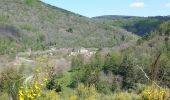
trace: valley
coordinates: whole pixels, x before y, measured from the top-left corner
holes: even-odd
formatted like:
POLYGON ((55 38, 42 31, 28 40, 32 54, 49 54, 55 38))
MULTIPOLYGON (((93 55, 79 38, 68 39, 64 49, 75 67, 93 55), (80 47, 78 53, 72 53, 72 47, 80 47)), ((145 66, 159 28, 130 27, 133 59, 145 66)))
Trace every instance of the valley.
POLYGON ((87 17, 46 3, 38 0, 0 0, 0 80, 0 100, 170 100, 170 16, 150 16, 146 17, 136 16, 110 15, 91 17, 87 17))

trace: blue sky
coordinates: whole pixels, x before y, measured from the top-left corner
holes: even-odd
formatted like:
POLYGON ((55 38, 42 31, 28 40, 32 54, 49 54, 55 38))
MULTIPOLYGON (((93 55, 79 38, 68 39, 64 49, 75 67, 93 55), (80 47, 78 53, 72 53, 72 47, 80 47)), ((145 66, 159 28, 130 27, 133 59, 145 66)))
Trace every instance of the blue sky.
POLYGON ((142 16, 148 16, 165 15, 170 15, 170 0, 40 0, 42 1, 49 4, 74 12, 88 17, 91 17, 103 15, 125 15, 142 16))

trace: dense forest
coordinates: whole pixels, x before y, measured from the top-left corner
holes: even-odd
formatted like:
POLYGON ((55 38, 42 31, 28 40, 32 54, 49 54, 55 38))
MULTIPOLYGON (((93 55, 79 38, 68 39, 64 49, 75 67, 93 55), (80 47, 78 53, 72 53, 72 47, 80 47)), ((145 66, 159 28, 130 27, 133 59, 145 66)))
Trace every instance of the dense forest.
POLYGON ((147 33, 151 32, 158 28, 161 23, 162 25, 162 23, 167 21, 170 20, 170 16, 161 16, 149 17, 145 17, 129 16, 117 16, 109 15, 111 16, 107 15, 109 16, 104 16, 94 17, 93 19, 103 23, 104 24, 106 24, 119 27, 123 28, 129 31, 138 35, 143 36, 144 36, 146 32, 147 33))

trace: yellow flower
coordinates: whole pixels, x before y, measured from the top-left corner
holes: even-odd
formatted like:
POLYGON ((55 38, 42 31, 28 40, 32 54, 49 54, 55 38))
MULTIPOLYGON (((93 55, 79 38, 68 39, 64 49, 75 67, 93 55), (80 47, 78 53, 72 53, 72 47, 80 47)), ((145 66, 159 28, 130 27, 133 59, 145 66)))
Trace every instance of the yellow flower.
POLYGON ((31 95, 31 97, 29 98, 33 99, 35 98, 31 95))
POLYGON ((44 86, 43 82, 41 85, 42 86, 44 86))
POLYGON ((30 98, 31 96, 31 94, 27 94, 27 98, 30 98))
POLYGON ((24 100, 24 96, 19 96, 19 100, 24 100))
POLYGON ((38 95, 34 93, 33 96, 34 96, 38 95))
POLYGON ((23 99, 30 100, 39 99, 37 98, 41 96, 42 89, 43 91, 42 87, 45 86, 45 82, 49 79, 45 78, 48 77, 48 73, 46 71, 45 75, 46 73, 46 77, 40 78, 39 77, 39 73, 40 74, 42 69, 41 68, 37 68, 35 71, 35 74, 32 80, 28 85, 27 87, 20 86, 19 88, 20 90, 18 92, 18 96, 19 100, 25 100, 23 99), (41 79, 43 80, 41 80, 42 82, 43 83, 39 83, 39 80, 41 79))
POLYGON ((22 96, 23 96, 23 91, 21 90, 19 90, 19 95, 22 96))
POLYGON ((19 100, 24 100, 24 95, 22 90, 19 90, 19 100))
POLYGON ((37 68, 36 71, 38 73, 40 73, 40 68, 37 68))
POLYGON ((36 85, 35 84, 35 89, 39 90, 40 88, 36 85))
POLYGON ((38 81, 36 81, 34 85, 34 88, 38 90, 40 89, 38 86, 38 81))

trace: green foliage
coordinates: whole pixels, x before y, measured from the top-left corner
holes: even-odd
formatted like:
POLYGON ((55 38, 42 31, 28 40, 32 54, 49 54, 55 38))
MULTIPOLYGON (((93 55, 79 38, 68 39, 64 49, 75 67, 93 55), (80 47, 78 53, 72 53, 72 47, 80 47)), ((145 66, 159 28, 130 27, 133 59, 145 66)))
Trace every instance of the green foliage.
POLYGON ((36 33, 36 36, 27 37, 23 36, 21 38, 21 42, 22 44, 21 45, 23 50, 30 48, 33 50, 44 50, 48 48, 48 44, 45 43, 45 39, 44 35, 40 33, 36 33))
POLYGON ((142 39, 138 39, 137 41, 137 45, 141 45, 144 41, 142 39))
POLYGON ((15 100, 18 98, 16 97, 18 94, 19 88, 22 81, 23 83, 23 75, 18 72, 17 69, 13 68, 7 68, 1 73, 0 74, 0 85, 1 91, 7 93, 15 100))
POLYGON ((25 0, 25 3, 28 5, 32 6, 36 4, 37 2, 37 0, 25 0))
POLYGON ((74 70, 75 75, 73 77, 74 80, 72 81, 71 86, 72 87, 76 87, 77 84, 78 86, 78 83, 85 83, 83 84, 88 85, 92 84, 96 85, 98 89, 98 86, 101 86, 98 84, 99 80, 100 71, 103 65, 102 61, 99 54, 95 54, 97 55, 93 55, 95 56, 91 58, 90 62, 84 65, 79 65, 81 66, 77 68, 79 68, 78 70, 74 70))
POLYGON ((159 24, 163 23, 162 22, 162 20, 155 18, 147 18, 145 19, 144 19, 135 23, 133 24, 135 25, 129 26, 125 26, 125 28, 129 31, 133 32, 134 33, 138 33, 136 34, 142 35, 148 32, 149 32, 153 31, 159 27, 159 24))
POLYGON ((151 32, 155 30, 158 30, 156 29, 160 27, 158 26, 165 22, 169 20, 170 18, 169 16, 164 16, 148 17, 142 17, 126 16, 101 16, 99 17, 95 17, 94 19, 103 23, 104 24, 114 26, 120 27, 125 29, 138 35, 143 36, 144 36, 146 32, 147 33, 151 32))
POLYGON ((0 100, 9 100, 10 98, 7 93, 0 93, 0 100))
POLYGON ((137 83, 136 83, 133 88, 135 93, 140 94, 142 93, 142 90, 143 92, 146 87, 146 85, 145 84, 137 83))
POLYGON ((74 71, 76 74, 73 79, 75 79, 72 84, 73 85, 74 83, 74 86, 80 82, 81 82, 87 85, 90 84, 94 84, 96 85, 96 89, 100 92, 107 94, 118 89, 119 87, 125 89, 133 89, 134 84, 135 86, 135 81, 141 80, 137 78, 141 75, 138 75, 138 77, 135 76, 136 72, 137 73, 134 67, 133 63, 129 57, 129 52, 127 52, 124 54, 123 54, 120 52, 113 52, 109 54, 103 59, 100 58, 100 55, 96 54, 95 56, 91 58, 90 63, 86 64, 79 69, 74 71), (124 79, 121 81, 116 80, 116 76, 117 77, 124 79), (102 74, 101 74, 102 72, 106 72, 102 74), (118 84, 122 84, 123 85, 118 85, 118 84))
POLYGON ((132 61, 130 61, 128 57, 125 56, 125 57, 122 62, 118 70, 119 73, 122 77, 123 75, 123 86, 122 87, 126 89, 132 88, 135 82, 134 78, 135 80, 134 76, 135 76, 134 68, 135 69, 133 64, 132 61))
MULTIPOLYGON (((48 80, 48 81, 46 85, 46 88, 49 90, 55 90, 57 92, 61 92, 62 90, 62 83, 60 83, 59 78, 60 80, 61 76, 56 76, 56 75, 52 77, 48 80)), ((63 84, 64 84, 64 83, 63 82, 63 84)))
POLYGON ((15 53, 17 51, 16 46, 13 42, 13 41, 6 39, 5 39, 1 37, 0 38, 0 55, 4 54, 8 54, 15 53))
MULTIPOLYGON (((112 100, 116 99, 123 100, 138 100, 147 98, 151 95, 145 94, 148 90, 146 86, 154 81, 159 84, 157 85, 170 87, 170 50, 169 29, 170 25, 169 22, 162 23, 170 18, 158 17, 151 18, 125 17, 118 17, 102 23, 96 23, 87 18, 77 15, 61 9, 45 5, 36 1, 38 0, 25 0, 25 3, 30 6, 22 5, 24 4, 22 0, 15 2, 15 0, 10 0, 9 2, 15 5, 16 8, 8 8, 10 9, 14 9, 16 14, 7 11, 7 16, 0 16, 0 22, 6 22, 10 25, 15 25, 22 34, 18 36, 7 36, 3 34, 0 40, 0 54, 9 54, 17 52, 18 50, 23 51, 29 48, 33 50, 46 50, 49 46, 64 47, 97 47, 101 48, 106 47, 112 47, 123 42, 127 42, 130 40, 134 40, 133 35, 129 34, 118 27, 122 27, 132 32, 139 33, 139 35, 147 34, 142 38, 137 41, 138 46, 135 45, 126 49, 119 51, 116 50, 105 55, 102 55, 102 49, 98 51, 95 55, 88 59, 87 59, 81 55, 71 58, 71 67, 70 71, 59 75, 52 73, 46 84, 46 89, 43 90, 44 94, 41 98, 58 100, 56 99, 60 98, 63 100, 67 99, 76 100, 75 99, 85 100, 83 99, 92 100, 112 100), (152 66, 158 51, 161 52, 160 58, 154 67, 154 69, 158 68, 155 75, 155 80, 151 80, 146 77, 150 74, 150 66, 152 66), (33 6, 38 3, 40 5, 41 9, 33 6), (17 9, 18 6, 24 9, 17 9), (71 32, 75 34, 67 34, 71 32), (116 25, 117 27, 111 27, 116 25), (156 31, 155 29, 159 27, 156 31), (33 11, 31 7, 33 7, 33 11), (8 17, 12 15, 12 17, 8 17)), ((7 93, 11 95, 15 100, 20 85, 22 81, 22 74, 17 71, 17 69, 7 69, 0 74, 0 85, 2 96, 0 93, 0 99, 7 93)), ((5 1, 0 4, 3 9, 4 2, 9 3, 5 1)), ((34 86, 38 87, 38 83, 34 86)), ((157 91, 160 89, 156 89, 153 91, 157 91)), ((149 92, 152 91, 149 87, 149 92)), ((160 92, 153 92, 155 94, 160 92)), ((3 24, 1 30, 3 30, 3 24)))
POLYGON ((122 41, 125 41, 126 39, 127 38, 123 35, 121 38, 122 41))
POLYGON ((103 64, 101 57, 100 59, 101 56, 97 53, 93 56, 95 57, 92 57, 89 64, 84 65, 82 69, 79 70, 82 70, 83 73, 82 74, 80 80, 82 82, 85 84, 95 84, 96 85, 99 80, 100 69, 101 71, 103 64))
POLYGON ((96 86, 92 84, 90 85, 79 84, 77 90, 77 94, 80 100, 84 99, 87 100, 95 100, 97 97, 97 92, 95 87, 96 86))
POLYGON ((55 84, 54 79, 50 79, 50 81, 49 79, 46 85, 46 88, 50 90, 52 90, 56 88, 56 82, 55 84))
POLYGON ((170 79, 170 63, 169 58, 170 60, 169 54, 169 50, 165 47, 167 46, 164 46, 161 52, 162 52, 162 53, 159 60, 158 59, 158 64, 162 66, 159 66, 159 73, 158 71, 157 76, 160 76, 156 79, 159 80, 162 84, 163 85, 170 87, 170 83, 169 85, 170 79))
POLYGON ((8 22, 9 19, 8 16, 0 15, 0 23, 3 23, 8 22))
POLYGON ((73 33, 73 29, 71 28, 70 28, 65 31, 72 33, 73 33))
POLYGON ((103 69, 105 73, 109 73, 107 72, 111 71, 115 74, 117 74, 119 66, 122 60, 122 56, 120 52, 113 52, 111 53, 106 56, 105 63, 103 69))
POLYGON ((90 64, 88 64, 83 67, 85 68, 80 69, 84 71, 82 77, 81 76, 80 81, 86 84, 96 84, 98 82, 99 76, 99 71, 97 67, 98 66, 93 66, 90 64))
POLYGON ((161 35, 170 35, 170 21, 168 21, 160 25, 159 31, 161 35))
POLYGON ((170 48, 170 41, 169 37, 165 37, 165 42, 166 48, 169 52, 170 48))

